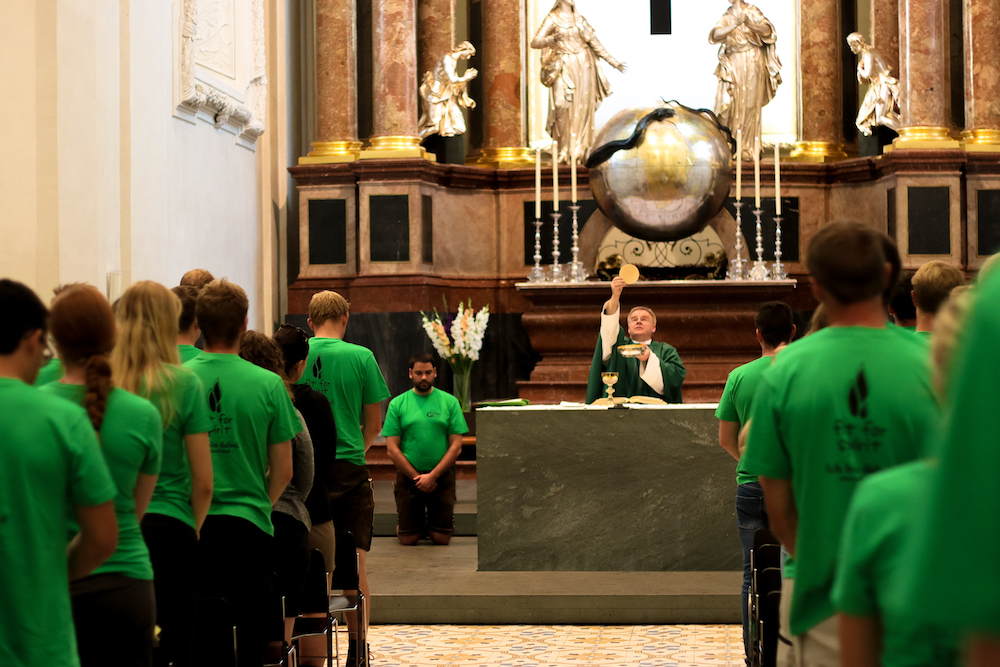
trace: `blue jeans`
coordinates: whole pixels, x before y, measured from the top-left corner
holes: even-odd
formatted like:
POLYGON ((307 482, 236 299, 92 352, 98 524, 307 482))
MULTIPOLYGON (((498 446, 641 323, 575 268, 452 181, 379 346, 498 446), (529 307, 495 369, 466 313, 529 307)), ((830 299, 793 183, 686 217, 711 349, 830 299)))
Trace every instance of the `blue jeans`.
POLYGON ((743 633, 745 650, 748 656, 750 636, 749 621, 747 610, 748 595, 752 574, 750 563, 750 553, 753 547, 754 535, 757 530, 768 528, 769 524, 764 502, 763 492, 759 482, 740 484, 737 488, 736 503, 736 520, 743 552, 743 567, 744 573, 741 598, 742 602, 741 613, 743 625, 743 633))

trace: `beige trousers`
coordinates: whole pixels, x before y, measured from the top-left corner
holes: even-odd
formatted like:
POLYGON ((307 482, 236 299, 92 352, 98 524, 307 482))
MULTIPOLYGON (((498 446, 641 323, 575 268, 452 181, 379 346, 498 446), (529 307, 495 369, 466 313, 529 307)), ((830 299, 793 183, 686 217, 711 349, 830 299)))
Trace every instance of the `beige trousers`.
POLYGON ((792 641, 791 647, 779 640, 777 658, 777 667, 841 667, 837 617, 834 615, 799 636, 791 636, 789 628, 790 610, 794 579, 784 579, 779 612, 780 636, 792 641))

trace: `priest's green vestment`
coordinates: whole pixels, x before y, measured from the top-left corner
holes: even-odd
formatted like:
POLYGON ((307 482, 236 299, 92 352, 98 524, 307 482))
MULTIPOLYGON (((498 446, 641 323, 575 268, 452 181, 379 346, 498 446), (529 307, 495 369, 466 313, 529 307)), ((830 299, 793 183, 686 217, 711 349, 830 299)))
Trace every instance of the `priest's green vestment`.
POLYGON ((651 353, 658 358, 664 386, 664 394, 659 394, 640 377, 640 360, 636 358, 624 358, 618 350, 618 346, 634 343, 627 336, 625 330, 619 325, 618 339, 612 349, 610 357, 606 363, 603 360, 603 348, 601 334, 599 334, 588 380, 586 403, 588 404, 599 398, 606 396, 606 388, 602 381, 601 375, 602 371, 619 372, 618 380, 614 386, 615 397, 646 396, 660 398, 669 403, 682 403, 681 386, 686 374, 686 370, 675 348, 663 342, 653 341, 648 343, 651 353))

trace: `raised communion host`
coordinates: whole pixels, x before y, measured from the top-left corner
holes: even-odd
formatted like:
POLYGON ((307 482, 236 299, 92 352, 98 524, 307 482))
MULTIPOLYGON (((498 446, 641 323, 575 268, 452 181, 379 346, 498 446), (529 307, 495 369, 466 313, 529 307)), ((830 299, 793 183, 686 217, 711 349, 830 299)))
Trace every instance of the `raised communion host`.
POLYGON ((642 396, 659 398, 669 403, 682 403, 681 386, 686 375, 686 370, 675 348, 666 343, 651 340, 656 330, 656 316, 650 308, 643 306, 632 307, 627 318, 628 332, 619 325, 620 296, 627 282, 618 275, 611 282, 612 295, 602 308, 600 333, 594 355, 588 380, 587 403, 592 403, 603 396, 604 389, 601 377, 601 371, 618 372, 619 376, 615 388, 616 395, 625 397, 642 396), (625 358, 618 350, 619 345, 640 344, 645 347, 637 358, 625 358))

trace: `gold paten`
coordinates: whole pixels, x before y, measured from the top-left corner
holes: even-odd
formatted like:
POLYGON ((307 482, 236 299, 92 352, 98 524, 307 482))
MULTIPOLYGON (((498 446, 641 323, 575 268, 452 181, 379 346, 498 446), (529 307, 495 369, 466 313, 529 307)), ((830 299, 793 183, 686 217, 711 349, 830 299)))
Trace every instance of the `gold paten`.
POLYGON ((812 162, 821 163, 832 162, 845 159, 849 156, 845 153, 843 143, 822 141, 804 141, 800 142, 796 142, 795 146, 790 155, 791 160, 802 162, 812 162))
MULTIPOLYGON (((930 126, 911 126, 899 128, 899 137, 893 140, 892 149, 897 150, 923 149, 938 150, 957 149, 961 148, 961 143, 953 137, 950 130, 946 127, 930 126)), ((887 153, 890 147, 885 147, 887 153)))
POLYGON ((326 164, 352 162, 358 159, 363 143, 359 141, 322 141, 311 143, 313 149, 306 157, 299 157, 298 164, 326 164))
POLYGON ((976 130, 969 130, 962 132, 962 148, 969 152, 1000 152, 1000 130, 992 129, 980 129, 976 130))

